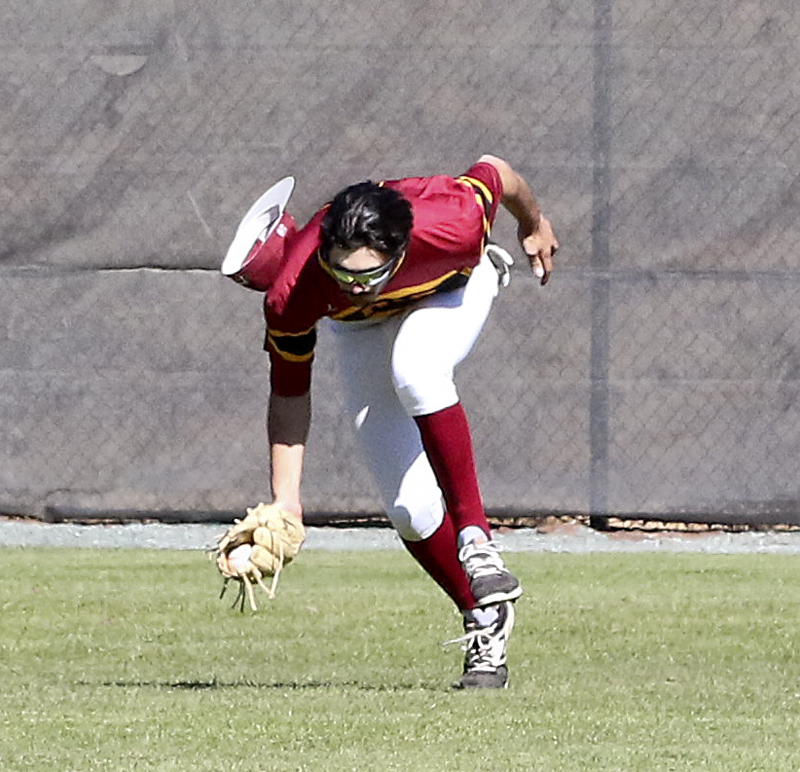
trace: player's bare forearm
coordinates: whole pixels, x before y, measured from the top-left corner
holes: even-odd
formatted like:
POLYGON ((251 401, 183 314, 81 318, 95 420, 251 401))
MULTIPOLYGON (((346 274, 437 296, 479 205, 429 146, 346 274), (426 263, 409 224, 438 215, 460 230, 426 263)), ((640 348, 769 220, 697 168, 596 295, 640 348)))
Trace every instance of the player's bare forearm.
POLYGON ((503 187, 502 205, 516 218, 520 228, 532 233, 539 229, 541 214, 539 206, 527 182, 504 160, 496 156, 484 155, 480 160, 492 164, 498 171, 503 187))
POLYGON ((270 449, 271 474, 272 500, 283 508, 302 516, 300 493, 305 447, 310 425, 311 410, 310 393, 296 397, 284 397, 274 394, 270 396, 267 424, 270 449))
POLYGON ((490 155, 483 155, 479 160, 493 165, 499 173, 503 187, 503 197, 501 203, 517 221, 517 232, 518 238, 536 276, 540 278, 542 285, 546 284, 553 270, 552 256, 559 247, 548 218, 544 217, 528 183, 503 159, 490 155))

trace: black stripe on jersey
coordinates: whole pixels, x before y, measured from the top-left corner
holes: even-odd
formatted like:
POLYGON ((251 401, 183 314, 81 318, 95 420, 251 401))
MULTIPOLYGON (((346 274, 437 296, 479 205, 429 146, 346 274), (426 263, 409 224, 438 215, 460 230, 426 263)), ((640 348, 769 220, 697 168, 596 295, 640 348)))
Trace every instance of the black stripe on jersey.
POLYGON ((493 194, 490 190, 484 183, 477 179, 465 175, 458 178, 459 181, 468 184, 475 192, 475 197, 477 202, 481 207, 483 211, 484 234, 488 235, 490 228, 490 219, 491 211, 494 200, 493 194))
POLYGON ((314 327, 300 333, 284 333, 274 330, 267 330, 264 349, 268 351, 273 351, 287 361, 296 362, 305 362, 311 360, 317 340, 316 328, 314 327))

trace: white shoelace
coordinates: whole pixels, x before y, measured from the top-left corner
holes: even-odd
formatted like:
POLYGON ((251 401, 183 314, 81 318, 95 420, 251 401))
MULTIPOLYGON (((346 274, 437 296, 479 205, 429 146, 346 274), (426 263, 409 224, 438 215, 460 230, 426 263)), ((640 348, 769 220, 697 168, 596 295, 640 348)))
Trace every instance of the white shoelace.
POLYGON ((458 557, 468 576, 474 578, 497 573, 506 570, 505 565, 500 555, 503 549, 501 545, 494 541, 490 541, 482 543, 470 542, 460 549, 458 557))
POLYGON ((505 650, 506 638, 505 634, 493 635, 487 631, 496 626, 492 625, 487 628, 478 628, 469 631, 460 637, 444 642, 442 646, 461 644, 461 649, 467 653, 469 670, 487 670, 492 672, 505 662, 505 650))

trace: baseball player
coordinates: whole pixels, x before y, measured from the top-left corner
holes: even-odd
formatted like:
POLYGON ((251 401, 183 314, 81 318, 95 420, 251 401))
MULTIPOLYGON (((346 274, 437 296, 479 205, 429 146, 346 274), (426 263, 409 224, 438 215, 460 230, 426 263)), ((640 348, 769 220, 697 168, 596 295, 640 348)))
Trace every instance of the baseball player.
POLYGON ((241 225, 222 270, 229 276, 265 293, 266 348, 271 362, 268 422, 273 503, 302 519, 300 485, 311 412, 310 382, 318 324, 325 323, 332 328, 346 394, 346 405, 365 461, 376 481, 386 513, 408 550, 456 604, 463 616, 465 658, 457 688, 502 688, 508 685, 507 648, 515 617, 514 602, 523 592, 519 582, 505 565, 486 518, 476 476, 469 427, 454 384, 454 368, 466 357, 482 330, 511 258, 487 241, 500 203, 516 218, 519 242, 542 286, 548 282, 558 242, 525 180, 503 159, 485 154, 460 177, 439 176, 358 183, 340 192, 299 230, 285 208, 295 181, 288 177, 264 195, 241 225))

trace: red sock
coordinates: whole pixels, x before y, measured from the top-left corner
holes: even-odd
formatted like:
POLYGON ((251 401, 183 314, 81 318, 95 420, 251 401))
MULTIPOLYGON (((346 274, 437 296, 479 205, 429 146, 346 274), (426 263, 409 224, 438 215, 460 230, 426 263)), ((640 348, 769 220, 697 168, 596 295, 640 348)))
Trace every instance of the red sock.
POLYGON ((445 514, 444 522, 430 538, 420 541, 404 541, 405 546, 424 569, 442 588, 456 604, 461 611, 475 608, 475 601, 471 593, 468 580, 458 559, 458 549, 456 543, 456 532, 451 519, 445 514))
POLYGON ((423 445, 445 500, 447 510, 451 516, 456 534, 468 526, 478 526, 489 536, 490 528, 482 504, 475 468, 470 432, 466 416, 460 402, 452 406, 431 414, 415 417, 421 436, 423 445))

